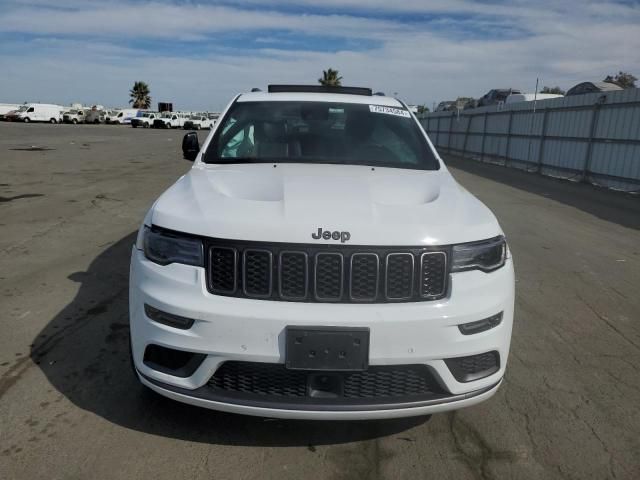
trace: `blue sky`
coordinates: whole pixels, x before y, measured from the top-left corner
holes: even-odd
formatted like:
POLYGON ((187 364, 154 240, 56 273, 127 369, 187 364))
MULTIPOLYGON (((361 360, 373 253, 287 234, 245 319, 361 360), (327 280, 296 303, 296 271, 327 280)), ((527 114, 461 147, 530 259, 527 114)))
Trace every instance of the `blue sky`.
POLYGON ((502 2, 459 0, 323 0, 241 1, 115 0, 0 0, 0 102, 46 101, 67 104, 73 102, 119 106, 126 104, 128 90, 136 79, 150 83, 153 101, 171 101, 180 109, 221 109, 235 93, 271 83, 315 83, 324 68, 339 69, 345 84, 371 86, 375 91, 396 92, 405 101, 427 105, 459 96, 479 96, 491 88, 509 86, 532 92, 538 76, 544 85, 558 85, 567 88, 582 80, 601 80, 607 74, 626 69, 640 77, 640 4, 636 2, 552 0, 502 2))

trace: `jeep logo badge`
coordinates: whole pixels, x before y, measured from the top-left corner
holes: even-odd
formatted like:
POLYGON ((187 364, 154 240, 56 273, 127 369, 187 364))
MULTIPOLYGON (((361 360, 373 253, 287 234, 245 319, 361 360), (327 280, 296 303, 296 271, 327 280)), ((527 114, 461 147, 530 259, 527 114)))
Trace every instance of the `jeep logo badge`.
POLYGON ((334 231, 332 232, 328 230, 324 230, 319 226, 317 233, 312 233, 311 235, 313 239, 317 240, 321 239, 328 240, 339 240, 343 243, 347 242, 350 238, 350 232, 346 231, 334 231))

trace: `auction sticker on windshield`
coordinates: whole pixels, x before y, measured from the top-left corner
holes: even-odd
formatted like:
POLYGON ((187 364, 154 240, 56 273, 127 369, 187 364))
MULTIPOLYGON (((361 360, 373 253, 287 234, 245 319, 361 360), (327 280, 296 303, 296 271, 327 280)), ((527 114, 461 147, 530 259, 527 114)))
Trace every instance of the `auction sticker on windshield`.
POLYGON ((411 117, 408 111, 403 109, 392 107, 383 106, 377 105, 369 105, 370 112, 375 113, 380 113, 399 116, 406 117, 411 117))

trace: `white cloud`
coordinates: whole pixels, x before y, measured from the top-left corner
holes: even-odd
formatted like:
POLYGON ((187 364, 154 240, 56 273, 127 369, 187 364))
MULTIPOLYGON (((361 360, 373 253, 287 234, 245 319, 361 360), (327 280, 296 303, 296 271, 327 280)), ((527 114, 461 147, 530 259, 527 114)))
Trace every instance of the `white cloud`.
MULTIPOLYGON (((544 84, 568 87, 582 80, 599 79, 622 68, 640 75, 640 9, 631 5, 589 2, 518 2, 503 6, 459 0, 437 2, 369 0, 363 13, 353 13, 364 3, 353 0, 326 0, 308 16, 286 12, 254 0, 240 1, 240 7, 198 5, 191 3, 181 6, 168 2, 109 3, 71 0, 55 3, 56 9, 49 8, 49 0, 9 1, 0 11, 0 32, 6 32, 0 51, 0 101, 40 100, 45 101, 126 104, 128 90, 135 79, 149 81, 154 100, 174 101, 179 108, 221 108, 236 92, 271 83, 315 83, 323 68, 336 67, 349 85, 368 85, 391 94, 395 92, 411 103, 435 102, 458 96, 479 96, 491 87, 510 86, 532 91, 538 75, 544 84), (375 48, 357 51, 346 48, 333 54, 292 47, 301 43, 278 39, 262 32, 277 29, 300 34, 333 35, 374 41, 375 48), (177 38, 194 43, 203 54, 196 58, 139 47, 138 39, 177 38), (253 32, 271 48, 252 50, 224 47, 225 34, 253 32), (406 13, 454 13, 460 16, 437 18, 437 22, 426 23, 401 21, 406 13), (493 29, 515 29, 521 34, 501 36, 486 35, 493 29), (14 33, 33 35, 33 40, 13 40, 14 33)), ((286 0, 288 4, 317 6, 309 0, 286 0)))
POLYGON ((43 35, 95 35, 103 37, 149 38, 187 38, 194 35, 267 29, 279 29, 319 34, 336 34, 370 38, 383 33, 398 33, 407 28, 398 22, 363 18, 350 15, 329 14, 325 15, 283 13, 269 9, 263 10, 246 10, 229 7, 191 4, 182 6, 161 2, 109 3, 88 3, 82 7, 71 11, 49 8, 19 7, 11 9, 0 15, 0 32, 16 32, 43 35))

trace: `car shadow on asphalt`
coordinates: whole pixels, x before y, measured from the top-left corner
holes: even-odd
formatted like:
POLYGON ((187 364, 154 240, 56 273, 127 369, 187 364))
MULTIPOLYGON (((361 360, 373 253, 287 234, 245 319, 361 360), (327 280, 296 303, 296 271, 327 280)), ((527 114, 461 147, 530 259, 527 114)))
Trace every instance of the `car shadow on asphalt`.
POLYGON ((253 446, 312 446, 359 441, 392 435, 427 422, 427 417, 379 421, 337 422, 317 421, 288 421, 228 414, 179 403, 157 395, 143 387, 134 376, 130 366, 128 354, 129 329, 128 324, 128 274, 131 249, 135 239, 135 233, 131 233, 109 247, 93 260, 87 271, 74 273, 68 277, 79 284, 79 289, 74 299, 48 323, 35 339, 31 349, 31 359, 37 364, 53 387, 78 407, 123 427, 151 434, 204 443, 253 446))
POLYGON ((640 230, 640 202, 637 195, 607 189, 588 184, 569 181, 527 172, 516 168, 507 168, 503 166, 446 154, 443 155, 446 165, 469 173, 560 202, 588 213, 606 221, 613 222, 625 227, 640 230))

